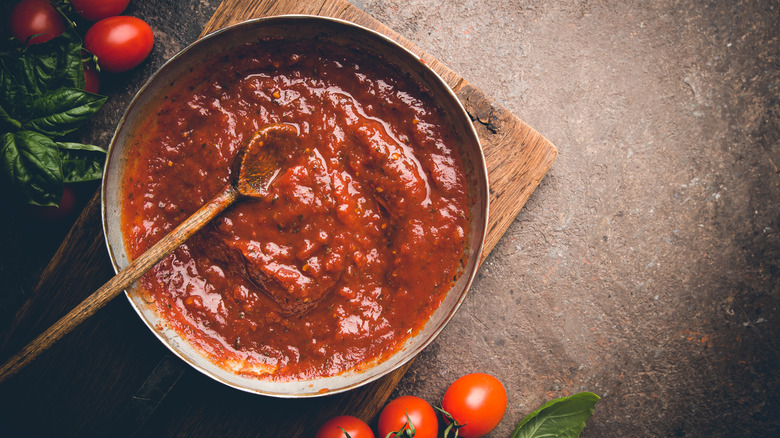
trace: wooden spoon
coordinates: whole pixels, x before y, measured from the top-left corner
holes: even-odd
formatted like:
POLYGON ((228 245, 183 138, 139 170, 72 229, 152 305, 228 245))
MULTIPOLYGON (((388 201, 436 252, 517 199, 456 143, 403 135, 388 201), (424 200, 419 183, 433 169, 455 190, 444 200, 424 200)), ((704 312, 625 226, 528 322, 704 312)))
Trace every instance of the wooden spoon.
POLYGON ((238 152, 232 174, 234 179, 217 195, 168 234, 138 257, 106 283, 53 325, 26 346, 0 368, 0 382, 13 375, 62 337, 131 285, 163 258, 172 252, 194 234, 242 196, 251 197, 261 197, 265 195, 269 186, 279 171, 278 157, 273 148, 263 147, 264 143, 277 138, 294 138, 297 134, 297 129, 294 125, 280 124, 273 124, 260 129, 238 152))

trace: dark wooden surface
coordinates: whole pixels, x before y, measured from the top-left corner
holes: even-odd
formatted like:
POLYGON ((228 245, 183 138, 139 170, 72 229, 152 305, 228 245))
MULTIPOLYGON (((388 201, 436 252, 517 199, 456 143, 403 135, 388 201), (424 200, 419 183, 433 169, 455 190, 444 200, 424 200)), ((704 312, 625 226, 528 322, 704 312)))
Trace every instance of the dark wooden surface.
MULTIPOLYGON (((238 191, 231 185, 227 185, 225 189, 160 240, 96 290, 25 346, 0 368, 0 383, 16 373, 107 304, 121 294, 158 262, 178 247, 238 199, 238 191)), ((70 258, 62 257, 55 257, 48 266, 50 272, 56 270, 74 272, 68 268, 70 258)), ((75 234, 73 239, 84 239, 87 234, 75 234)), ((94 234, 97 230, 87 230, 88 233, 94 234)))
MULTIPOLYGON (((243 393, 214 382, 195 372, 186 369, 170 394, 148 394, 147 379, 156 368, 174 367, 166 377, 173 381, 178 379, 176 362, 142 324, 124 300, 116 300, 0 387, 0 414, 3 423, 18 433, 26 432, 33 436, 58 434, 87 436, 106 435, 173 436, 248 434, 270 436, 311 436, 317 425, 332 415, 350 413, 369 421, 375 416, 408 367, 404 367, 383 379, 348 393, 307 400, 279 400, 243 393), (134 404, 151 399, 163 400, 147 421, 134 404)), ((284 13, 315 13, 343 18, 382 31, 418 53, 452 86, 474 119, 485 151, 491 182, 491 214, 484 258, 513 220, 556 157, 558 151, 546 139, 442 64, 346 1, 296 2, 244 2, 225 0, 205 28, 204 33, 247 18, 284 13)), ((7 358, 110 277, 112 272, 101 234, 98 198, 93 196, 3 335, 0 357, 7 358)))

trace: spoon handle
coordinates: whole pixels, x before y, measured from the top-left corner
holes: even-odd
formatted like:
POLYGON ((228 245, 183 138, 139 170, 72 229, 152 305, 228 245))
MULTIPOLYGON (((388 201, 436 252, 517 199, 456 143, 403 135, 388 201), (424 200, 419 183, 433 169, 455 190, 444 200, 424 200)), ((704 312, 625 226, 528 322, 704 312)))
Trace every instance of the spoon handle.
POLYGON ((230 184, 217 195, 168 234, 147 250, 67 314, 32 341, 0 368, 0 382, 13 375, 61 338, 89 317, 137 280, 158 262, 173 251, 220 213, 237 200, 239 192, 230 184))

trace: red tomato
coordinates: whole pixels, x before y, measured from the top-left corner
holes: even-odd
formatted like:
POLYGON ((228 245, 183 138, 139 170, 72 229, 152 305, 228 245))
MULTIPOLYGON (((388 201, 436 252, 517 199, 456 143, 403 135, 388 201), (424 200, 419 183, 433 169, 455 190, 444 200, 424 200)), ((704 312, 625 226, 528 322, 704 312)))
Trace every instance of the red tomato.
POLYGON ((42 43, 60 35, 65 31, 66 25, 63 17, 47 0, 23 0, 12 9, 9 18, 10 21, 9 26, 14 36, 22 42, 28 45, 42 43), (29 39, 32 35, 39 35, 29 39))
POLYGON ((154 37, 151 27, 141 19, 127 16, 116 16, 103 19, 93 24, 85 35, 84 44, 86 50, 97 56, 98 64, 102 70, 117 73, 129 70, 140 64, 151 52, 154 42, 154 37))
POLYGON ((100 88, 100 80, 99 73, 89 64, 84 63, 85 85, 85 91, 97 94, 100 88))
POLYGON ((346 415, 332 418, 324 423, 317 431, 315 438, 346 438, 347 434, 352 438, 376 438, 369 426, 364 422, 358 418, 346 415))
POLYGON ((398 436, 405 437, 426 438, 435 438, 438 433, 438 424, 437 415, 429 403, 419 397, 411 396, 404 396, 396 399, 387 404, 381 413, 379 418, 378 425, 379 436, 383 438, 391 433, 403 430, 409 430, 404 434, 398 436), (412 428, 407 424, 410 420, 414 430, 414 435, 409 434, 412 428))
POLYGON ((120 15, 127 7, 130 0, 71 0, 74 9, 83 19, 90 21, 98 21, 105 18, 120 15))
POLYGON ((457 426, 461 425, 458 430, 458 436, 464 438, 476 438, 484 436, 493 430, 501 421, 506 411, 507 403, 507 395, 504 387, 499 380, 489 374, 481 373, 474 373, 463 376, 452 383, 445 393, 442 403, 442 407, 455 421, 457 426))

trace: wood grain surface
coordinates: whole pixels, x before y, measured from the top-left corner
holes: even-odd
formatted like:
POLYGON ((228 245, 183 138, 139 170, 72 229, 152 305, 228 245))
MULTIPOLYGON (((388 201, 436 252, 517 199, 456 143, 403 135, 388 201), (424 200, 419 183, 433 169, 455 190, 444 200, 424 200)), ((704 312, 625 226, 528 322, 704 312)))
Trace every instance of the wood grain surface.
MULTIPOLYGON (((0 409, 6 415, 35 416, 30 410, 46 414, 47 421, 30 425, 35 432, 85 436, 110 435, 169 436, 219 436, 249 434, 253 436, 313 436, 317 426, 330 416, 347 413, 372 421, 406 371, 407 365, 380 380, 346 393, 306 400, 280 400, 248 394, 229 388, 188 369, 170 393, 155 395, 163 402, 143 425, 121 417, 138 397, 148 397, 139 390, 152 372, 169 354, 143 325, 124 300, 116 300, 0 387, 0 409)), ((473 119, 486 157, 490 182, 490 214, 483 260, 512 222, 557 156, 557 149, 537 132, 482 93, 454 72, 367 14, 343 0, 311 1, 262 1, 224 0, 205 27, 203 35, 223 27, 251 18, 292 13, 321 15, 344 19, 378 31, 399 42, 420 56, 452 87, 473 119)), ((38 284, 0 344, 0 357, 5 360, 113 275, 102 234, 99 199, 97 194, 87 206, 44 272, 38 284)))

